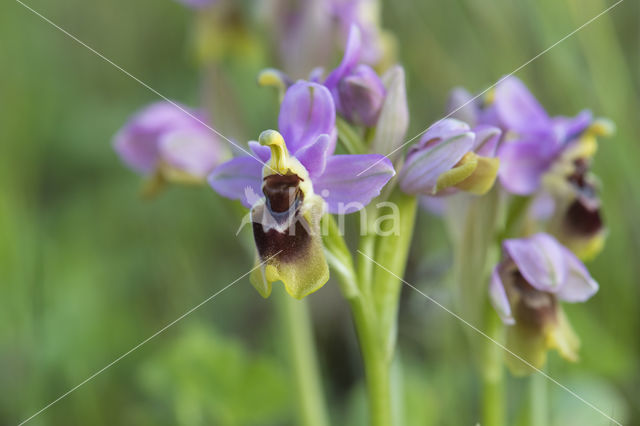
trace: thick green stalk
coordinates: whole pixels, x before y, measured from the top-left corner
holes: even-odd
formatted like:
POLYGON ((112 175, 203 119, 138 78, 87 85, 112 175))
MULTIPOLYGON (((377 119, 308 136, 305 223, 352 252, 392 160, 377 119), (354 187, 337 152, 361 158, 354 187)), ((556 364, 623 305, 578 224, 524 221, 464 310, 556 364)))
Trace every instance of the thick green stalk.
POLYGON ((381 230, 387 234, 376 237, 376 245, 375 258, 378 265, 374 265, 372 291, 377 313, 380 319, 380 330, 383 348, 386 357, 390 364, 394 354, 397 330, 397 318, 400 292, 403 285, 402 278, 405 272, 413 231, 417 209, 417 198, 406 194, 396 189, 389 198, 389 202, 397 207, 397 212, 399 216, 394 224, 398 228, 393 230, 387 229, 381 230))
POLYGON ((541 374, 535 372, 527 379, 529 382, 529 389, 528 426, 544 426, 548 425, 548 420, 547 387, 546 378, 541 374))
POLYGON ((392 426, 395 419, 391 389, 391 368, 395 346, 395 341, 399 295, 402 284, 399 278, 404 274, 416 211, 416 199, 396 191, 389 200, 397 207, 397 229, 391 230, 380 236, 373 234, 375 228, 376 212, 369 210, 367 217, 367 231, 361 238, 358 257, 358 275, 353 271, 353 260, 331 216, 326 219, 327 231, 324 240, 328 260, 340 282, 342 291, 349 302, 358 336, 364 364, 369 402, 370 424, 377 426, 392 426))
MULTIPOLYGON (((504 355, 502 349, 491 341, 485 340, 483 343, 482 380, 482 424, 500 426, 506 424, 505 418, 506 414, 504 403, 504 368, 503 363, 504 355)), ((499 318, 492 312, 487 315, 486 326, 486 334, 500 342, 502 329, 499 318)))
POLYGON ((363 291, 358 277, 354 269, 352 257, 338 229, 332 216, 326 214, 324 226, 323 240, 329 264, 337 277, 343 294, 349 303, 360 345, 366 377, 370 418, 370 424, 376 426, 389 426, 393 424, 392 417, 390 383, 390 362, 386 359, 381 342, 379 324, 373 299, 368 291, 363 291))
MULTIPOLYGON (((498 191, 494 189, 483 197, 472 197, 459 198, 451 203, 451 210, 446 216, 454 250, 454 268, 453 281, 457 308, 464 319, 478 326, 489 336, 497 341, 501 341, 502 326, 497 315, 490 306, 487 299, 487 284, 491 269, 499 260, 499 252, 496 242, 497 233, 502 229, 505 215, 498 191)), ((481 401, 483 424, 495 426, 503 426, 505 422, 503 354, 499 347, 470 328, 464 327, 476 354, 480 355, 475 360, 478 366, 482 389, 481 401)))
POLYGON ((372 301, 361 297, 350 300, 351 308, 359 340, 365 371, 369 406, 370 424, 374 426, 393 426, 392 400, 391 395, 391 362, 386 358, 379 331, 378 323, 372 301))
POLYGON ((297 300, 291 297, 283 291, 278 291, 278 303, 286 330, 290 356, 295 378, 296 388, 296 393, 299 403, 299 424, 306 426, 329 426, 329 419, 321 382, 316 354, 316 349, 313 337, 307 302, 303 300, 297 300))
POLYGON ((357 263, 357 272, 359 288, 367 298, 371 296, 373 278, 373 274, 375 266, 371 259, 375 258, 376 238, 374 231, 374 225, 377 215, 377 211, 370 204, 364 211, 364 217, 361 217, 360 229, 361 235, 358 248, 357 263))

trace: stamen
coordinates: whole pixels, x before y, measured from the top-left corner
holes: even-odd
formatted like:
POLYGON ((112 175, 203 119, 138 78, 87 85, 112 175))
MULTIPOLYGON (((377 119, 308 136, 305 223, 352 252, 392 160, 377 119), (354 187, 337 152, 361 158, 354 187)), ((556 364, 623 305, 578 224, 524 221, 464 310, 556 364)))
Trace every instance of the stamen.
POLYGON ((283 138, 281 134, 274 130, 267 130, 260 133, 259 140, 260 144, 266 146, 270 147, 271 151, 270 167, 279 174, 283 175, 287 173, 288 169, 288 164, 289 154, 283 138))

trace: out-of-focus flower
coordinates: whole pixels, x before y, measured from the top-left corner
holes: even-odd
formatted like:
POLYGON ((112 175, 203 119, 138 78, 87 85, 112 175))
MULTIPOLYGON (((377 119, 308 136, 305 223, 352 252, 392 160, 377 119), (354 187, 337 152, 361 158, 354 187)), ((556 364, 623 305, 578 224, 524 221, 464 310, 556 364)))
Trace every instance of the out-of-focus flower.
POLYGON ((328 270, 319 233, 319 222, 325 208, 331 213, 351 213, 367 205, 395 173, 390 161, 381 155, 333 155, 336 143, 335 106, 328 88, 316 83, 300 81, 288 88, 281 105, 279 120, 279 133, 274 130, 262 132, 259 143, 249 142, 256 157, 239 157, 217 167, 209 177, 210 185, 220 194, 231 199, 239 199, 251 210, 254 238, 260 259, 266 264, 252 273, 251 282, 265 298, 269 296, 273 282, 281 280, 289 294, 296 298, 301 298, 319 289, 328 279, 328 270), (257 201, 244 196, 248 188, 249 193, 262 194, 257 201), (264 168, 260 161, 267 163, 264 168))
MULTIPOLYGON (((327 87, 332 94, 337 111, 348 121, 354 124, 373 127, 379 124, 381 114, 384 110, 385 124, 376 128, 378 142, 374 142, 374 152, 391 152, 404 136, 408 123, 408 112, 404 74, 404 69, 399 66, 392 67, 381 79, 370 66, 360 63, 362 48, 361 33, 357 26, 352 25, 343 58, 338 67, 329 73, 323 84, 327 87), (390 150, 381 150, 385 147, 390 150)), ((262 86, 270 86, 278 89, 281 100, 285 92, 293 83, 293 80, 285 73, 276 69, 269 68, 262 71, 258 77, 258 83, 262 86)), ((318 83, 322 81, 323 68, 317 67, 310 72, 309 81, 318 83)))
POLYGON ((589 171, 596 148, 596 137, 610 134, 613 130, 610 122, 603 120, 596 120, 579 138, 572 141, 569 146, 555 162, 552 168, 543 178, 543 189, 550 195, 554 202, 554 207, 548 228, 550 232, 582 259, 590 259, 596 256, 602 249, 606 235, 606 231, 601 212, 601 204, 598 194, 598 179, 589 171))
POLYGON ((274 39, 284 70, 295 78, 304 77, 314 66, 326 66, 330 61, 334 47, 339 44, 344 44, 348 37, 352 26, 357 26, 362 34, 361 61, 383 71, 394 62, 395 45, 393 36, 379 28, 379 0, 272 0, 261 4, 260 16, 265 20, 274 39))
POLYGON ((576 138, 589 127, 592 122, 591 112, 586 110, 572 118, 562 116, 550 117, 544 109, 521 81, 515 77, 510 76, 501 80, 489 97, 483 100, 475 99, 467 92, 462 89, 456 89, 451 95, 448 108, 454 117, 462 119, 472 125, 484 124, 500 127, 503 131, 503 140, 498 151, 498 156, 501 161, 499 176, 502 186, 513 194, 529 195, 539 189, 542 175, 549 170, 553 163, 568 145, 570 141, 576 138))
POLYGON ((389 53, 390 48, 389 44, 388 35, 380 29, 379 18, 379 5, 377 0, 330 0, 331 13, 338 22, 339 27, 345 39, 350 37, 351 27, 358 26, 362 36, 361 59, 365 64, 374 65, 381 63, 389 53))
POLYGON ((270 0, 262 3, 261 15, 265 18, 279 53, 280 61, 286 73, 298 78, 307 74, 313 67, 327 64, 330 59, 333 48, 333 29, 334 25, 331 13, 331 4, 325 0, 270 0))
POLYGON ((484 194, 494 185, 500 161, 495 157, 496 148, 500 133, 499 128, 482 125, 472 129, 465 123, 455 119, 444 119, 431 126, 422 136, 419 142, 409 149, 404 165, 399 174, 399 183, 402 190, 408 193, 431 196, 439 194, 447 194, 461 190, 476 194, 484 194))
POLYGON ((202 65, 212 66, 217 70, 220 62, 227 62, 231 61, 235 63, 247 64, 260 59, 262 52, 262 41, 257 38, 253 29, 253 25, 247 12, 245 2, 233 0, 179 0, 198 11, 194 16, 193 29, 191 33, 191 49, 197 61, 202 65))
POLYGON ((359 64, 362 52, 362 44, 361 33, 357 26, 353 25, 350 30, 344 56, 339 66, 328 75, 324 84, 332 93, 338 112, 351 122, 371 127, 376 124, 386 93, 385 87, 378 75, 369 65, 359 64))
POLYGON ((135 114, 122 129, 120 129, 114 138, 114 148, 124 162, 135 171, 147 175, 155 174, 168 181, 184 183, 197 183, 204 182, 208 174, 222 160, 225 150, 218 138, 205 124, 207 121, 206 116, 202 111, 190 109, 163 101, 152 104, 135 114))
MULTIPOLYGON (((585 267, 573 253, 548 234, 540 233, 527 238, 504 240, 503 245, 504 258, 494 269, 489 288, 490 300, 507 327, 507 347, 538 369, 545 364, 547 350, 555 347, 564 358, 573 361, 577 360, 579 341, 560 306, 560 301, 573 303, 586 301, 597 292, 598 286, 585 267)), ((526 374, 531 372, 531 367, 511 356, 507 356, 508 364, 515 374, 526 374)))

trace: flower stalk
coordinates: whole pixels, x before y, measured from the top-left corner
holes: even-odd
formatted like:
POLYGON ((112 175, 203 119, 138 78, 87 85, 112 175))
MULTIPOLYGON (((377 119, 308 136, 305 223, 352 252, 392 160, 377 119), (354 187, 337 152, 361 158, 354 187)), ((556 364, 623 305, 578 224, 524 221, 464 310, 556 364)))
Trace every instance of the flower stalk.
MULTIPOLYGON (((497 261, 498 249, 496 242, 496 235, 504 220, 504 210, 499 191, 495 188, 485 196, 476 198, 460 197, 449 201, 450 214, 446 218, 453 246, 454 257, 453 274, 453 287, 457 308, 463 317, 473 324, 477 324, 487 336, 497 341, 502 341, 503 328, 499 318, 488 303, 477 304, 477 300, 483 300, 486 293, 491 266, 497 261)), ((504 355, 501 348, 465 327, 470 341, 478 350, 473 352, 480 354, 476 360, 482 385, 481 404, 483 424, 501 426, 505 424, 504 371, 503 363, 504 355)))
POLYGON ((354 270, 352 258, 332 216, 327 215, 328 231, 324 239, 328 262, 338 277, 342 291, 350 306, 360 344, 366 377, 369 406, 370 424, 378 426, 393 425, 398 416, 394 412, 393 396, 391 390, 391 370, 395 349, 399 296, 402 284, 400 277, 404 274, 417 206, 416 198, 398 191, 394 191, 389 200, 397 206, 399 211, 399 230, 388 235, 377 236, 371 232, 370 224, 376 220, 368 215, 368 231, 362 236, 359 247, 358 273, 354 270))
POLYGON ((546 378, 541 374, 535 373, 527 378, 529 387, 529 407, 528 426, 544 426, 549 424, 547 397, 547 387, 546 378))
MULTIPOLYGON (((484 344, 482 367, 482 424, 500 426, 506 424, 506 412, 504 404, 505 393, 504 382, 504 369, 503 365, 504 355, 502 348, 487 340, 484 344)), ((502 325, 494 312, 487 312, 486 327, 486 334, 497 341, 502 341, 502 325)))
POLYGON ((306 426, 329 426, 329 418, 319 372, 319 367, 316 355, 317 351, 314 341, 308 305, 306 300, 297 300, 288 296, 284 291, 279 291, 277 299, 278 308, 281 312, 286 329, 290 358, 293 369, 298 400, 298 412, 299 424, 306 426))

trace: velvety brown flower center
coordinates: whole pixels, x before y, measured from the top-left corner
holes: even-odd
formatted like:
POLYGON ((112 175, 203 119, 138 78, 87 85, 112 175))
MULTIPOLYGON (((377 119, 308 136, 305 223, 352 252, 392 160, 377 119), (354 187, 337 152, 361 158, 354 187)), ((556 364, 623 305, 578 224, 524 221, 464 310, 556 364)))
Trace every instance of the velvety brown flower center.
POLYGON ((603 225, 600 209, 600 203, 596 193, 596 189, 592 182, 587 178, 588 164, 586 160, 582 159, 578 159, 574 161, 574 172, 568 176, 568 181, 576 188, 578 195, 576 199, 570 204, 565 217, 565 222, 568 229, 572 232, 579 235, 591 235, 600 231, 603 225))
POLYGON ((601 231, 603 224, 599 208, 590 208, 582 198, 577 198, 569 207, 565 219, 567 227, 575 234, 584 235, 591 235, 601 231))
POLYGON ((519 297, 515 309, 515 318, 517 323, 530 328, 541 329, 550 322, 556 320, 557 301, 554 295, 550 293, 538 290, 531 285, 527 281, 518 270, 512 272, 513 284, 513 288, 519 297))
POLYGON ((268 208, 273 213, 281 213, 289 211, 291 207, 298 204, 302 201, 303 197, 302 191, 299 189, 299 183, 303 180, 295 174, 285 175, 274 174, 264 178, 263 192, 266 198, 268 208))
POLYGON ((262 259, 266 259, 277 254, 278 260, 285 262, 292 262, 307 254, 307 248, 311 242, 311 238, 307 229, 301 220, 296 220, 292 227, 294 229, 288 229, 283 232, 273 229, 266 231, 260 223, 253 222, 253 226, 254 240, 258 249, 259 254, 262 259))

